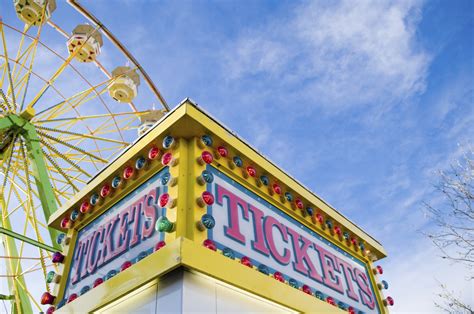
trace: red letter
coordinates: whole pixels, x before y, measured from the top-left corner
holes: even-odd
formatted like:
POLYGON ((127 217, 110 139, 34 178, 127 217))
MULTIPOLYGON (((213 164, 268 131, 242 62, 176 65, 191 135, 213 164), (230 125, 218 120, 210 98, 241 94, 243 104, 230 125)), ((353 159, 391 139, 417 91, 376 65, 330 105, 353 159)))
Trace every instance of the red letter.
POLYGON ((104 229, 102 240, 102 255, 99 260, 98 263, 99 268, 101 265, 106 263, 114 257, 113 235, 113 231, 115 226, 115 224, 118 220, 119 216, 117 215, 112 218, 106 225, 104 229))
POLYGON ((255 240, 251 241, 252 248, 267 256, 269 255, 269 251, 265 244, 265 240, 263 232, 263 223, 262 221, 264 216, 262 211, 259 209, 249 204, 249 209, 252 213, 253 219, 254 232, 255 236, 255 240))
POLYGON ((348 263, 345 261, 341 259, 336 257, 336 263, 342 266, 345 276, 348 289, 346 291, 348 297, 356 301, 360 301, 356 294, 352 283, 353 279, 355 282, 354 276, 352 270, 352 266, 348 263))
POLYGON ((273 227, 275 227, 280 233, 285 243, 289 242, 288 241, 288 235, 282 224, 278 222, 275 218, 271 216, 267 216, 264 220, 265 232, 266 237, 266 241, 270 250, 271 254, 275 260, 279 263, 283 265, 287 265, 290 261, 291 257, 291 252, 285 247, 283 251, 283 256, 279 253, 274 241, 273 236, 273 227))
POLYGON ((320 259, 322 263, 322 267, 324 276, 323 281, 324 279, 324 284, 342 294, 344 294, 343 290, 342 283, 339 276, 335 272, 340 273, 339 266, 335 262, 336 258, 333 254, 321 247, 316 244, 313 244, 315 248, 320 254, 320 259))
POLYGON ((91 244, 92 237, 96 234, 94 233, 89 234, 85 240, 84 238, 83 247, 83 255, 85 255, 85 257, 81 266, 81 271, 80 278, 82 279, 88 276, 89 275, 87 269, 87 261, 91 244))
POLYGON ((156 205, 154 203, 156 199, 156 189, 152 189, 148 194, 144 204, 143 211, 145 218, 142 228, 142 240, 143 240, 152 236, 155 230, 155 224, 157 217, 156 213, 157 209, 156 205))
POLYGON ((120 230, 119 234, 117 236, 117 242, 116 240, 117 245, 114 251, 114 257, 118 256, 124 252, 129 246, 130 233, 128 229, 129 219, 131 210, 133 213, 134 207, 130 207, 121 212, 119 218, 120 216, 120 223, 119 221, 120 230))
POLYGON ((219 205, 223 205, 223 198, 227 198, 228 202, 227 208, 228 210, 228 214, 229 226, 224 226, 224 230, 226 235, 243 244, 245 244, 246 239, 244 235, 240 232, 239 221, 239 217, 238 213, 239 205, 242 209, 244 219, 248 220, 248 204, 243 200, 237 196, 227 190, 221 186, 217 185, 217 202, 219 205))
POLYGON ((365 273, 361 271, 357 268, 354 268, 354 273, 356 277, 356 281, 358 285, 360 290, 359 290, 361 298, 363 304, 367 306, 371 309, 375 309, 375 301, 370 287, 369 286, 369 281, 365 273))
POLYGON ((133 222, 132 237, 130 243, 130 247, 131 247, 135 246, 138 242, 140 238, 138 232, 139 231, 140 217, 141 210, 143 203, 148 195, 145 195, 144 197, 132 204, 128 210, 128 223, 129 223, 133 222))
POLYGON ((323 279, 318 273, 308 255, 308 250, 311 246, 311 241, 307 239, 303 236, 299 234, 295 231, 288 227, 287 228, 288 232, 292 238, 293 248, 294 252, 295 260, 293 264, 294 269, 302 274, 310 277, 316 281, 323 283, 323 279), (303 243, 300 247, 300 240, 303 243), (307 265, 309 269, 306 269, 305 265, 307 265))
POLYGON ((103 227, 101 227, 95 232, 94 233, 89 246, 87 258, 87 270, 89 274, 93 274, 95 272, 101 252, 101 250, 96 250, 97 246, 97 243, 103 231, 103 227))
POLYGON ((77 251, 75 252, 74 259, 74 269, 73 276, 71 280, 71 284, 76 284, 79 280, 80 279, 79 275, 82 264, 83 259, 82 258, 84 254, 84 248, 85 244, 82 240, 77 243, 77 251))

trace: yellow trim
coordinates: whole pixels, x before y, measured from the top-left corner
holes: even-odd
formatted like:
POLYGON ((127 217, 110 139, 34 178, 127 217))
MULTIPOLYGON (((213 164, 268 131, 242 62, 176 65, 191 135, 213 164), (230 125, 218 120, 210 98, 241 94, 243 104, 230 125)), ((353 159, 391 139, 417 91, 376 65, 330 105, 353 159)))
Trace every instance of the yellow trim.
POLYGON ((79 313, 92 312, 104 307, 133 291, 155 280, 166 273, 181 266, 197 271, 232 285, 276 303, 303 313, 347 313, 340 309, 305 293, 286 284, 281 283, 269 276, 262 274, 255 269, 249 268, 227 258, 217 252, 212 251, 185 238, 178 238, 173 242, 124 271, 118 274, 72 302, 57 310, 56 313, 79 313))
POLYGON ((305 293, 298 289, 293 288, 287 284, 279 282, 270 276, 262 274, 256 269, 247 267, 241 264, 236 260, 231 260, 219 253, 208 249, 202 246, 183 238, 182 251, 182 263, 190 268, 232 285, 276 303, 303 313, 343 313, 347 312, 338 308, 305 293))
POLYGON ((136 264, 92 289, 84 295, 58 309, 55 313, 88 313, 99 309, 123 296, 128 293, 140 287, 170 271, 178 267, 181 263, 181 239, 177 239, 159 250, 148 256, 136 264))
POLYGON ((71 228, 65 236, 70 237, 69 244, 63 246, 62 254, 65 256, 64 263, 58 267, 58 273, 61 277, 59 283, 55 285, 53 295, 56 295, 56 302, 62 299, 64 295, 64 290, 68 279, 70 267, 72 262, 73 256, 74 251, 78 234, 79 233, 72 229, 71 228))

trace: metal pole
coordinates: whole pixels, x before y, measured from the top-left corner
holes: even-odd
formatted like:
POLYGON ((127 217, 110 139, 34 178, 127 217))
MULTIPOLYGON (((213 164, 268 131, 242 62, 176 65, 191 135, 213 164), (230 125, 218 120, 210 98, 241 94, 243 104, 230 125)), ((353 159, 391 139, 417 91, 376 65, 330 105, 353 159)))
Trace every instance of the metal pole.
POLYGON ((27 237, 15 232, 2 227, 0 227, 0 234, 4 234, 5 235, 30 244, 42 249, 49 251, 53 253, 57 251, 58 250, 53 247, 48 245, 37 241, 27 237))

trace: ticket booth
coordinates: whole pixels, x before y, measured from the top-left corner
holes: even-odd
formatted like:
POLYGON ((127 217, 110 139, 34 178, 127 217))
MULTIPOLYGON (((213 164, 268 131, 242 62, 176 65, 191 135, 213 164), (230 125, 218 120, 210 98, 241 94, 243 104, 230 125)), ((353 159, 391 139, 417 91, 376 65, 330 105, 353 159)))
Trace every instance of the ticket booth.
POLYGON ((185 312, 352 313, 386 313, 393 300, 382 295, 388 284, 379 278, 383 271, 372 263, 387 256, 381 244, 348 219, 322 200, 189 100, 185 100, 156 124, 98 174, 65 206, 53 215, 48 225, 64 232, 58 239, 63 249, 52 257, 59 266, 59 272, 48 275, 53 293, 44 293, 41 303, 51 305, 49 312, 66 313, 181 313, 185 312))

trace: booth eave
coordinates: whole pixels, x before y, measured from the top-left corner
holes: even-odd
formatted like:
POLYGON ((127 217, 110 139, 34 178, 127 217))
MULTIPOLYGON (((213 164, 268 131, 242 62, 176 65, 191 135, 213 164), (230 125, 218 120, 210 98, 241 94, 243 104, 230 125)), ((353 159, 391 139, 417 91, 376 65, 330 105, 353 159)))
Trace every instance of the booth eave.
POLYGON ((106 180, 153 140, 164 133, 170 133, 177 137, 190 138, 201 135, 209 130, 263 169, 271 175, 320 209, 366 243, 371 248, 371 252, 379 259, 388 256, 381 244, 371 236, 315 194, 292 177, 283 171, 267 158, 233 132, 200 108, 191 100, 187 98, 158 122, 154 126, 154 127, 141 137, 132 145, 125 149, 123 153, 98 173, 87 185, 50 217, 49 226, 60 230, 60 222, 65 213, 69 211, 106 180))

